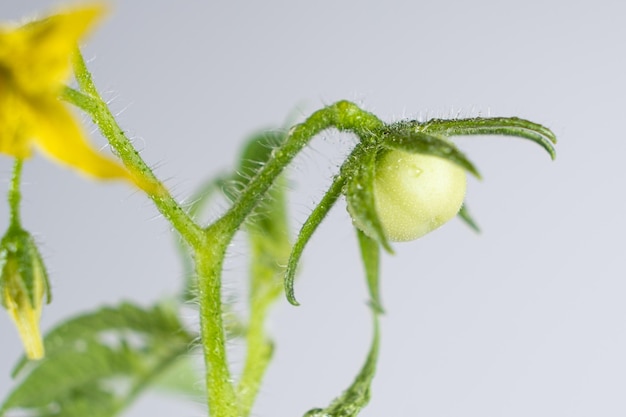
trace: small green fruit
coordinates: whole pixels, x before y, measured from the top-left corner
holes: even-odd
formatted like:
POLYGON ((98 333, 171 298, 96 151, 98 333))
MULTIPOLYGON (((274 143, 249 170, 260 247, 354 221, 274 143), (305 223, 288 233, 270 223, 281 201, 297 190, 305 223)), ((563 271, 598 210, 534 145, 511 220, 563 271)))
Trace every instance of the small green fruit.
POLYGON ((408 241, 416 239, 443 225, 457 214, 464 200, 466 188, 466 174, 463 168, 443 158, 424 154, 414 154, 396 150, 385 152, 376 163, 374 186, 375 207, 383 229, 388 239, 392 241, 408 241))

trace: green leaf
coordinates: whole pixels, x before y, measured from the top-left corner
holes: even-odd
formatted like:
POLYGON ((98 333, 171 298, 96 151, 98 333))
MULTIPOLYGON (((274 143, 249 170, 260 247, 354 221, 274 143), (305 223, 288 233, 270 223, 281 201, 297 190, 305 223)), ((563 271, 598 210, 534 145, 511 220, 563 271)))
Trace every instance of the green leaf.
MULTIPOLYGON (((193 198, 194 202, 190 207, 189 214, 195 219, 200 208, 206 204, 206 200, 217 190, 221 190, 223 194, 232 202, 236 202, 243 191, 272 156, 275 151, 285 140, 286 134, 277 130, 264 130, 254 134, 247 139, 239 157, 236 168, 231 174, 221 176, 206 183, 193 198)), ((285 240, 286 236, 287 224, 286 201, 283 179, 279 176, 264 196, 260 199, 248 221, 248 226, 254 228, 269 239, 285 240)))
POLYGON ((253 135, 248 139, 239 159, 239 163, 236 175, 236 181, 241 182, 241 188, 245 187, 252 179, 256 174, 271 157, 274 150, 280 146, 285 140, 286 136, 283 132, 276 130, 264 130, 253 135))
POLYGON ((71 319, 49 332, 44 339, 46 358, 37 362, 28 362, 23 358, 13 372, 21 380, 0 407, 0 416, 11 410, 29 411, 29 416, 50 416, 77 417, 85 415, 107 417, 117 415, 154 379, 179 358, 188 352, 189 346, 194 337, 185 331, 174 309, 165 305, 158 305, 149 309, 144 309, 126 302, 115 308, 106 308, 71 319))
POLYGON ((552 159, 555 159, 556 153, 554 146, 557 141, 555 134, 549 129, 539 124, 515 117, 497 117, 493 118, 476 118, 449 120, 434 119, 421 124, 421 128, 425 132, 430 132, 446 136, 471 135, 492 135, 515 136, 531 140, 545 149, 550 155, 552 159))
POLYGON ((362 260, 364 265, 369 292, 371 300, 370 303, 373 309, 379 313, 384 313, 382 306, 379 287, 379 274, 380 268, 379 264, 380 260, 380 249, 378 243, 374 240, 370 238, 360 230, 356 228, 362 260))
POLYGON ((355 417, 368 403, 370 399, 370 390, 372 381, 375 374, 379 348, 379 323, 375 312, 374 314, 374 330, 373 341, 368 356, 364 365, 354 381, 346 391, 332 402, 329 406, 323 409, 317 408, 307 412, 303 417, 355 417))
POLYGON ((478 225, 470 214, 465 203, 461 206, 461 208, 458 214, 459 218, 463 221, 473 230, 477 233, 481 232, 479 227, 478 225))
POLYGON ((475 176, 480 179, 481 177, 477 169, 469 159, 451 142, 440 136, 438 136, 418 130, 420 127, 412 122, 400 122, 390 126, 384 133, 384 137, 382 143, 386 148, 399 150, 411 153, 421 153, 436 156, 447 159, 457 164, 475 176))
POLYGON ((198 221, 198 216, 216 194, 219 191, 223 188, 225 183, 229 182, 230 177, 222 175, 215 178, 210 179, 200 186, 200 187, 193 195, 191 199, 191 203, 187 209, 189 216, 198 221))
POLYGON ((179 358, 151 383, 151 388, 168 393, 179 394, 187 398, 203 402, 206 394, 203 378, 201 372, 202 364, 195 361, 196 358, 192 355, 179 356, 179 358))
POLYGON ((360 161, 351 172, 345 190, 348 209, 352 217, 354 224, 367 235, 383 246, 388 253, 394 253, 388 241, 376 212, 374 190, 374 183, 377 152, 376 148, 371 148, 360 157, 360 161))
MULTIPOLYGON (((243 191, 272 156, 275 151, 285 140, 287 134, 276 130, 264 130, 253 135, 248 139, 240 155, 237 167, 230 180, 223 182, 228 185, 222 188, 225 194, 231 201, 236 202, 243 191)), ((278 177, 262 199, 261 198, 248 219, 247 226, 268 237, 279 240, 285 240, 287 227, 286 202, 283 178, 278 177)))

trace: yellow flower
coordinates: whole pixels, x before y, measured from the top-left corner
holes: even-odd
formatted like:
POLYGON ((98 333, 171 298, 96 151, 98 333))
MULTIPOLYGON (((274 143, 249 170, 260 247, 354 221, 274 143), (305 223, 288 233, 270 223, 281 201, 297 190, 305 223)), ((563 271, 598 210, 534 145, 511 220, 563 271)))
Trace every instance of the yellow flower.
POLYGON ((46 271, 35 243, 29 233, 18 227, 11 227, 0 243, 0 302, 6 308, 16 327, 22 340, 28 359, 41 359, 44 355, 44 349, 39 328, 39 321, 41 316, 44 299, 50 302, 50 293, 46 271))
POLYGON ((34 147, 54 160, 79 170, 83 173, 101 179, 112 179, 121 178, 133 181, 133 177, 127 169, 112 159, 101 154, 91 146, 78 123, 58 97, 71 71, 71 58, 79 40, 103 12, 103 6, 91 6, 70 10, 14 28, 0 27, 0 152, 21 159, 30 157, 34 147))

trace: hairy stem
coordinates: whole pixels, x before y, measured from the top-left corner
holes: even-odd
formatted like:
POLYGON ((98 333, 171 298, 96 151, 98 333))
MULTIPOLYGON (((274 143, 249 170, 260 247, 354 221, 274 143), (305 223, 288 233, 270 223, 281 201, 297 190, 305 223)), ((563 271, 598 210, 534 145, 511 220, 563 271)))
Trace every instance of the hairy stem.
POLYGON ((242 192, 229 211, 215 224, 207 229, 207 233, 211 233, 212 227, 222 227, 231 230, 233 235, 246 218, 258 203, 282 171, 315 135, 328 128, 335 128, 340 131, 350 131, 354 133, 364 142, 371 141, 373 133, 384 126, 383 122, 372 114, 361 109, 353 103, 346 101, 340 101, 314 113, 304 122, 292 128, 284 144, 274 150, 271 158, 256 175, 242 192))
POLYGON ((196 268, 198 279, 198 297, 200 304, 201 335, 206 369, 205 374, 210 417, 239 417, 238 400, 231 379, 226 350, 226 338, 222 314, 223 310, 221 294, 221 273, 226 244, 213 239, 210 243, 195 252, 196 268))
POLYGON ((10 227, 20 227, 20 210, 21 196, 20 185, 23 163, 22 159, 16 158, 14 164, 8 195, 8 202, 10 210, 10 227))
POLYGON ((146 182, 154 184, 150 188, 156 191, 148 195, 152 200, 159 211, 191 246, 196 246, 200 244, 203 238, 201 229, 189 216, 156 177, 152 171, 143 160, 116 121, 110 110, 100 97, 92 97, 66 86, 61 98, 81 109, 90 115, 112 147, 117 153, 124 164, 133 172, 143 176, 146 182))
POLYGON ((161 213, 191 246, 197 246, 202 240, 202 234, 200 228, 181 207, 141 157, 117 122, 109 108, 100 95, 85 64, 82 54, 77 49, 73 57, 73 63, 75 76, 82 92, 66 87, 62 93, 61 98, 80 108, 89 114, 102 133, 124 164, 137 179, 137 181, 152 200, 161 213))
POLYGON ((82 92, 66 87, 62 94, 62 98, 90 114, 92 118, 130 172, 139 177, 138 181, 159 210, 190 246, 193 250, 198 283, 198 295, 200 307, 201 335, 206 366, 207 398, 211 417, 239 417, 237 396, 231 382, 226 352, 226 342, 221 295, 221 270, 227 244, 223 237, 230 235, 221 231, 207 235, 182 208, 148 167, 118 124, 107 105, 98 93, 91 76, 79 51, 74 55, 74 67, 77 81, 82 92))

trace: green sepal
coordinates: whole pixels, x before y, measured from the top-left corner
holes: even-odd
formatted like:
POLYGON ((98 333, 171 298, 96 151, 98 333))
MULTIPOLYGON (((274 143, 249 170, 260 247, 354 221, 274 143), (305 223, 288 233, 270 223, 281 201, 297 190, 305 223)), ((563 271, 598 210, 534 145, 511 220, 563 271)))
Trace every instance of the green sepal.
POLYGON ((400 150, 405 152, 426 154, 443 158, 448 160, 460 166, 480 180, 481 176, 477 169, 474 165, 453 143, 442 136, 420 131, 420 125, 413 122, 398 122, 388 127, 384 132, 381 144, 386 148, 400 150))
POLYGON ((549 154, 552 159, 555 159, 556 153, 554 145, 557 141, 556 136, 551 130, 539 124, 515 117, 506 117, 456 119, 450 120, 434 119, 421 124, 423 131, 448 137, 452 136, 469 135, 490 135, 513 136, 528 139, 536 143, 545 149, 549 154))
POLYGON ((345 191, 348 209, 355 225, 359 229, 382 246, 387 252, 392 254, 393 250, 390 245, 376 212, 374 190, 374 185, 376 161, 378 148, 370 148, 360 159, 360 164, 356 164, 353 169, 349 172, 349 178, 346 184, 345 191))
POLYGON ((465 203, 463 203, 457 215, 460 219, 476 233, 480 233, 481 231, 477 223, 470 214, 465 203))
POLYGON ((371 385, 375 374, 379 350, 379 340, 380 336, 378 318, 374 311, 374 331, 373 340, 365 363, 357 376, 349 388, 338 397, 327 407, 323 409, 317 408, 307 412, 303 417, 356 417, 363 408, 368 404, 371 394, 371 385))
POLYGON ((115 308, 106 308, 71 319, 52 330, 44 338, 46 359, 38 362, 27 362, 24 358, 19 361, 12 374, 20 379, 19 384, 10 393, 0 408, 0 416, 10 410, 18 409, 29 412, 31 416, 44 416, 61 415, 65 417, 79 417, 87 405, 92 406, 89 415, 108 417, 116 415, 132 401, 136 395, 180 357, 188 352, 190 344, 196 336, 187 333, 180 322, 174 309, 165 305, 158 305, 149 309, 144 309, 126 302, 115 308))
POLYGON ((287 299, 292 305, 296 306, 300 305, 295 296, 294 287, 295 276, 300 259, 306 245, 317 228, 342 194, 346 180, 345 176, 340 173, 334 179, 330 187, 321 200, 303 224, 299 232, 291 251, 285 272, 284 280, 285 292, 287 299))
POLYGON ((353 172, 359 167, 366 152, 363 145, 357 145, 346 159, 340 170, 339 174, 335 176, 331 185, 325 194, 306 220, 302 225, 292 249, 285 272, 284 283, 286 296, 289 302, 295 306, 299 305, 294 293, 294 282, 297 269, 303 250, 313 234, 342 194, 345 193, 345 189, 348 181, 353 176, 353 172))
POLYGON ((8 286, 14 286, 9 291, 23 292, 28 296, 31 306, 35 307, 41 303, 35 292, 36 281, 42 281, 46 304, 51 302, 51 294, 48 276, 46 269, 36 244, 29 232, 14 224, 10 226, 0 243, 0 301, 6 309, 5 290, 8 286))
POLYGON ((355 227, 359 244, 361 256, 365 270, 366 277, 370 298, 370 306, 378 313, 384 313, 381 301, 379 283, 380 259, 380 248, 377 242, 369 237, 359 229, 355 227))

